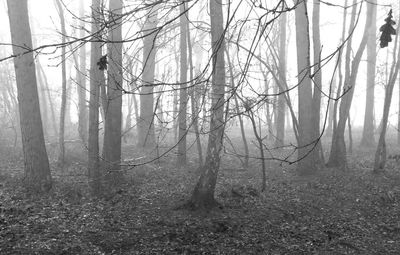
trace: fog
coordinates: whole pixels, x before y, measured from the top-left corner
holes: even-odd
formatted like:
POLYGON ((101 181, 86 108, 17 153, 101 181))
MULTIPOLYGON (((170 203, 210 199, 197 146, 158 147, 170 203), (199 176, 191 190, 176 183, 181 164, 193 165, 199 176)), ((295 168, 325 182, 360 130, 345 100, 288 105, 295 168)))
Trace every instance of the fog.
POLYGON ((365 254, 395 254, 399 251, 398 210, 400 198, 398 165, 400 142, 399 29, 400 13, 398 0, 294 1, 263 0, 235 1, 225 0, 147 1, 125 0, 0 0, 0 117, 0 218, 0 254, 365 254))

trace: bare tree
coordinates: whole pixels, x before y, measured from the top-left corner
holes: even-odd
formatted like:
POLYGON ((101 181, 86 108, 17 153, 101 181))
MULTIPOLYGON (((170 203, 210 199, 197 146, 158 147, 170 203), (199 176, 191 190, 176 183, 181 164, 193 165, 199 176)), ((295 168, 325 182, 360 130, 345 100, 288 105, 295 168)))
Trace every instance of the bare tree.
POLYGON ((314 59, 313 78, 314 89, 313 87, 312 110, 313 110, 312 117, 312 122, 314 126, 312 129, 313 133, 313 138, 316 142, 315 152, 314 150, 312 154, 320 154, 314 157, 315 163, 319 166, 323 166, 324 162, 323 158, 324 158, 322 146, 321 142, 319 138, 320 134, 320 115, 321 107, 322 85, 322 75, 321 54, 322 46, 321 48, 320 27, 320 0, 314 0, 313 3, 312 24, 313 38, 313 57, 314 59))
POLYGON ((34 58, 32 52, 26 52, 27 49, 32 49, 32 40, 28 15, 27 0, 22 0, 18 1, 12 0, 7 0, 12 44, 13 44, 14 63, 18 95, 21 133, 24 156, 24 165, 26 186, 31 190, 35 192, 46 192, 50 190, 52 186, 52 182, 48 158, 44 141, 36 79, 34 58))
POLYGON ((121 155, 121 140, 122 118, 122 84, 123 80, 122 55, 122 28, 121 17, 123 5, 123 0, 110 0, 109 5, 109 19, 114 21, 109 29, 108 42, 108 51, 107 55, 109 59, 109 64, 107 74, 107 108, 105 108, 105 120, 104 143, 103 151, 105 164, 108 169, 110 170, 113 180, 117 182, 121 177, 120 167, 121 155))
POLYGON ((317 157, 319 157, 315 149, 315 139, 313 130, 315 126, 313 123, 313 97, 310 74, 310 52, 309 29, 308 30, 309 23, 307 11, 307 4, 305 0, 298 3, 295 11, 296 25, 297 64, 298 72, 298 107, 299 111, 298 118, 298 130, 299 134, 298 145, 298 160, 299 160, 297 168, 300 174, 311 174, 316 171, 317 166, 314 162, 318 162, 317 157))
MULTIPOLYGON (((86 99, 86 45, 84 42, 79 50, 79 69, 77 72, 77 81, 78 103, 78 130, 80 137, 82 141, 86 142, 88 134, 87 104, 86 99)), ((85 35, 85 26, 86 22, 84 20, 84 0, 79 0, 79 17, 81 18, 80 25, 79 35, 82 39, 85 35)))
MULTIPOLYGON (((387 86, 385 90, 385 98, 384 105, 383 114, 381 122, 380 134, 376 152, 375 154, 374 167, 374 172, 377 173, 383 170, 385 166, 386 162, 386 134, 388 122, 389 113, 393 92, 394 86, 396 82, 400 66, 400 58, 399 39, 400 25, 397 28, 394 46, 393 55, 393 60, 390 72, 387 86)), ((391 18, 391 11, 387 19, 391 18)), ((398 21, 400 23, 400 17, 398 21)))
MULTIPOLYGON (((284 145, 285 131, 285 116, 286 108, 285 95, 282 93, 285 93, 285 87, 282 85, 286 83, 286 74, 287 70, 286 65, 286 43, 287 38, 286 31, 287 15, 285 11, 281 15, 279 22, 279 27, 280 31, 279 36, 279 60, 278 58, 279 64, 279 82, 282 84, 279 86, 279 93, 277 106, 276 127, 276 131, 275 146, 280 147, 284 145)), ((287 6, 284 3, 283 8, 287 6)))
MULTIPOLYGON (((236 113, 238 116, 241 134, 244 150, 244 157, 243 166, 246 170, 247 169, 249 165, 249 151, 248 144, 245 131, 243 117, 241 112, 237 93, 235 92, 233 96, 235 104, 235 109, 236 113)), ((230 58, 229 49, 228 51, 229 47, 228 45, 226 52, 227 61, 230 78, 230 86, 233 92, 236 88, 236 86, 234 77, 233 66, 232 62, 230 58)))
MULTIPOLYGON (((368 33, 367 33, 372 21, 371 19, 367 19, 365 25, 363 37, 359 47, 357 51, 351 64, 351 71, 350 68, 350 62, 347 66, 346 69, 343 92, 345 93, 341 99, 339 111, 339 120, 336 128, 333 133, 330 156, 327 165, 330 167, 339 167, 343 169, 347 167, 346 147, 344 135, 346 126, 346 122, 348 121, 350 109, 354 93, 354 89, 356 82, 360 61, 367 43, 368 37, 368 33)), ((346 59, 350 59, 351 41, 348 41, 348 48, 346 54, 346 59)), ((367 17, 372 17, 372 9, 370 4, 367 8, 367 17)), ((352 20, 354 20, 356 11, 353 8, 352 15, 352 20)), ((355 24, 351 20, 350 24, 355 24)))
MULTIPOLYGON (((187 33, 188 55, 189 69, 190 79, 192 87, 189 91, 191 106, 192 123, 196 138, 196 142, 198 154, 199 166, 202 166, 203 162, 203 157, 202 146, 200 137, 199 122, 199 115, 200 113, 198 103, 198 98, 194 84, 195 84, 194 77, 194 72, 195 67, 193 61, 193 50, 189 26, 189 22, 188 22, 186 23, 187 27, 187 33)), ((188 21, 189 21, 188 15, 187 13, 187 17, 188 21)))
POLYGON ((154 116, 154 96, 153 98, 156 55, 156 38, 157 34, 156 29, 157 22, 158 4, 151 5, 151 6, 143 28, 143 62, 142 87, 140 91, 140 118, 138 124, 139 131, 138 144, 141 147, 152 147, 155 143, 154 116))
POLYGON ((193 192, 190 203, 195 208, 208 208, 216 205, 214 195, 220 162, 220 152, 222 148, 224 128, 224 121, 225 69, 224 53, 225 47, 223 21, 222 0, 211 0, 210 3, 211 33, 212 53, 212 62, 213 66, 212 75, 212 99, 210 128, 207 151, 205 162, 203 167, 201 167, 201 175, 193 192))
MULTIPOLYGON (((67 90, 66 65, 66 47, 61 47, 61 67, 62 77, 61 75, 62 80, 61 103, 60 113, 59 132, 59 150, 58 163, 63 167, 65 155, 64 135, 65 131, 65 118, 66 112, 67 90)), ((55 1, 59 15, 61 27, 62 44, 65 45, 66 41, 66 27, 65 23, 64 10, 60 0, 55 0, 55 1)))
POLYGON ((376 51, 376 32, 377 28, 376 24, 377 8, 376 3, 377 5, 377 0, 372 0, 367 3, 372 9, 372 16, 368 18, 370 18, 372 23, 368 31, 367 54, 367 63, 366 96, 366 102, 364 120, 363 131, 362 135, 361 146, 371 146, 375 143, 374 134, 374 103, 375 87, 376 65, 377 54, 376 51))
POLYGON ((180 8, 180 71, 180 85, 179 108, 178 118, 179 128, 178 155, 177 161, 177 165, 181 166, 186 164, 186 144, 187 124, 186 120, 187 116, 187 105, 188 101, 186 83, 187 85, 187 64, 188 60, 187 53, 187 40, 190 38, 187 38, 187 22, 188 24, 186 1, 182 1, 180 8))
POLYGON ((104 77, 103 70, 101 70, 97 64, 100 60, 102 56, 101 43, 99 42, 101 38, 100 23, 99 25, 101 8, 101 0, 92 0, 92 20, 91 31, 93 35, 93 42, 91 42, 90 76, 89 122, 88 147, 88 172, 90 184, 93 194, 99 194, 100 188, 100 179, 101 175, 99 157, 99 88, 101 83, 104 82, 104 77))

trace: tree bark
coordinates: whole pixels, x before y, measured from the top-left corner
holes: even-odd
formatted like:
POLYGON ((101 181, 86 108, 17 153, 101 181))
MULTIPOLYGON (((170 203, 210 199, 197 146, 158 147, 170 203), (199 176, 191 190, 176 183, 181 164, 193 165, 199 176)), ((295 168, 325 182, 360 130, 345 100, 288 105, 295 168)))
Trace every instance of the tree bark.
POLYGON ((140 119, 138 124, 139 132, 138 143, 139 147, 153 147, 155 144, 154 113, 154 99, 153 95, 154 87, 155 65, 156 50, 156 36, 157 14, 159 6, 157 4, 152 7, 145 22, 143 33, 144 38, 143 41, 143 62, 142 87, 140 91, 140 119))
POLYGON ((14 62, 18 96, 22 141, 24 157, 25 183, 28 189, 34 192, 46 192, 50 190, 52 186, 52 182, 48 158, 45 146, 40 110, 36 79, 34 58, 32 52, 26 52, 26 49, 32 49, 32 40, 28 15, 27 0, 7 0, 9 18, 13 53, 15 55, 14 62))
MULTIPOLYGON (((343 45, 345 37, 347 18, 347 9, 344 9, 343 16, 342 30, 341 41, 342 46, 339 50, 338 55, 338 75, 339 79, 338 84, 336 95, 336 98, 339 98, 342 92, 341 92, 343 85, 342 59, 342 53, 344 45, 343 45)), ((337 113, 339 100, 335 100, 333 107, 333 113, 332 138, 334 133, 336 133, 337 123, 337 113)), ((347 44, 346 55, 346 72, 347 70, 348 63, 350 60, 350 55, 349 55, 351 48, 352 37, 351 36, 348 40, 347 44)), ((354 26, 356 10, 356 5, 354 5, 354 0, 353 1, 353 6, 351 18, 349 27, 350 29, 354 26)), ((345 0, 345 6, 347 6, 349 0, 345 0)))
POLYGON ((314 88, 313 87, 312 110, 312 122, 314 126, 312 129, 313 133, 313 139, 316 144, 311 156, 315 158, 315 163, 319 166, 323 166, 324 162, 323 158, 324 156, 323 151, 322 144, 320 140, 320 116, 321 106, 322 84, 322 76, 321 55, 320 57, 321 51, 320 26, 320 0, 314 0, 313 3, 312 27, 313 35, 313 49, 314 65, 313 72, 314 78, 313 82, 314 88))
POLYGON ((58 131, 56 118, 56 114, 54 108, 54 104, 53 99, 51 95, 48 80, 46 74, 43 69, 43 68, 38 60, 37 65, 37 66, 39 70, 39 75, 41 75, 42 79, 43 79, 46 93, 46 95, 48 99, 51 115, 51 122, 53 129, 53 133, 55 137, 58 137, 58 131))
MULTIPOLYGON (((286 84, 286 74, 287 70, 286 67, 286 42, 287 40, 286 31, 287 15, 285 11, 281 15, 279 23, 280 30, 279 37, 279 80, 281 84, 286 84)), ((279 86, 279 92, 277 109, 276 126, 276 130, 275 147, 281 147, 284 145, 285 133, 285 120, 286 106, 285 97, 284 92, 285 94, 284 86, 279 86)), ((283 7, 287 6, 284 3, 283 7)))
MULTIPOLYGON (((346 121, 348 121, 349 114, 357 78, 358 70, 362 55, 366 46, 368 38, 367 33, 368 29, 371 24, 371 19, 367 19, 366 21, 363 38, 353 60, 351 64, 351 70, 346 70, 345 79, 344 85, 346 85, 343 90, 346 94, 342 96, 339 111, 339 120, 336 128, 332 138, 331 151, 329 159, 327 165, 329 167, 339 167, 344 170, 347 166, 346 147, 344 135, 346 126, 346 121)), ((346 54, 346 59, 350 58, 351 41, 349 41, 348 48, 346 54)), ((372 8, 368 7, 367 10, 367 17, 372 17, 372 8)), ((355 17, 355 11, 353 8, 352 18, 353 20, 353 13, 355 17)), ((350 22, 351 24, 354 22, 350 22)))
MULTIPOLYGON (((78 104, 78 130, 81 140, 86 143, 88 135, 88 120, 87 118, 88 112, 86 100, 86 44, 84 43, 79 50, 79 69, 77 72, 77 82, 78 104)), ((82 39, 85 35, 85 21, 83 20, 84 16, 84 0, 79 0, 79 15, 81 19, 80 26, 80 33, 79 35, 82 39)))
POLYGON ((109 5, 109 14, 114 23, 109 29, 108 41, 109 39, 107 58, 108 56, 107 83, 107 108, 105 108, 105 119, 104 144, 103 151, 105 166, 111 177, 112 182, 115 184, 121 181, 122 175, 120 170, 121 156, 121 141, 122 119, 122 84, 123 80, 122 57, 122 24, 121 17, 123 6, 122 0, 110 0, 109 5))
POLYGON ((200 111, 198 105, 197 95, 194 82, 194 73, 193 54, 192 43, 191 39, 189 26, 189 22, 187 22, 187 36, 188 54, 189 68, 190 79, 192 87, 189 91, 189 95, 191 100, 191 105, 192 123, 194 130, 196 138, 197 151, 198 153, 199 166, 200 168, 203 164, 203 154, 199 128, 199 120, 198 122, 200 111))
POLYGON ((45 138, 49 138, 49 132, 48 125, 50 124, 48 116, 47 102, 45 90, 46 86, 45 86, 43 78, 40 74, 40 73, 41 72, 36 69, 36 74, 38 81, 38 89, 39 103, 41 111, 42 121, 43 130, 45 138))
POLYGON ((297 169, 300 175, 304 175, 313 174, 316 170, 316 166, 315 162, 318 162, 312 152, 316 150, 315 145, 313 129, 315 126, 313 123, 313 111, 312 88, 310 74, 310 46, 308 25, 309 25, 306 2, 302 1, 297 6, 295 11, 296 29, 297 60, 298 76, 298 112, 299 110, 298 119, 299 130, 298 151, 298 162, 297 169))
POLYGON ((101 0, 92 0, 92 17, 91 32, 93 35, 94 42, 91 42, 90 76, 89 120, 88 149, 88 172, 90 184, 93 194, 98 194, 101 190, 101 184, 100 179, 101 175, 99 157, 99 88, 103 80, 103 71, 98 68, 97 63, 100 59, 102 55, 101 50, 101 43, 96 41, 100 39, 101 35, 99 20, 101 11, 101 0))
POLYGON ((182 166, 186 164, 186 146, 187 124, 186 120, 188 99, 187 94, 187 59, 187 26, 188 20, 186 10, 186 2, 182 0, 180 7, 181 16, 180 17, 180 84, 179 107, 178 119, 179 127, 178 154, 177 163, 178 166, 182 166))
POLYGON ((212 102, 211 113, 210 130, 208 142, 207 153, 205 163, 201 170, 201 176, 192 194, 191 203, 194 208, 208 208, 216 205, 214 195, 220 162, 220 152, 222 148, 224 129, 224 116, 225 74, 225 67, 224 54, 225 46, 223 22, 222 4, 221 0, 210 0, 211 32, 212 54, 212 62, 213 66, 212 75, 212 102))
POLYGON ((241 134, 244 150, 244 159, 243 166, 246 170, 247 169, 249 165, 249 151, 247 139, 243 121, 243 118, 239 108, 238 95, 237 97, 236 88, 237 90, 235 83, 234 76, 231 59, 230 60, 229 50, 226 50, 226 54, 229 73, 230 77, 230 80, 231 90, 235 92, 233 96, 235 104, 235 108, 237 116, 238 116, 241 134))
MULTIPOLYGON (((59 148, 58 163, 61 167, 64 165, 65 153, 64 137, 65 133, 65 119, 66 111, 67 89, 66 66, 66 48, 64 45, 61 49, 61 69, 62 67, 61 74, 62 81, 61 104, 60 111, 59 134, 59 148)), ((63 7, 60 0, 55 0, 55 1, 59 15, 61 27, 62 44, 65 45, 66 39, 66 31, 64 13, 63 7)))
MULTIPOLYGON (((400 27, 398 26, 397 28, 394 46, 393 56, 393 60, 392 65, 390 71, 388 82, 385 92, 385 97, 383 113, 381 124, 380 134, 377 149, 375 154, 374 167, 374 172, 377 173, 383 171, 386 163, 386 134, 388 122, 389 113, 393 92, 400 66, 400 58, 399 37, 400 27)), ((398 21, 400 23, 400 17, 398 21)))
POLYGON ((367 54, 367 71, 366 94, 366 105, 365 110, 363 130, 361 144, 359 145, 366 147, 370 147, 375 144, 374 133, 374 104, 376 64, 376 58, 377 60, 376 51, 376 32, 377 28, 376 24, 377 8, 376 3, 377 5, 377 0, 371 0, 373 1, 367 2, 368 6, 373 9, 372 11, 372 15, 370 18, 372 23, 368 31, 367 54))

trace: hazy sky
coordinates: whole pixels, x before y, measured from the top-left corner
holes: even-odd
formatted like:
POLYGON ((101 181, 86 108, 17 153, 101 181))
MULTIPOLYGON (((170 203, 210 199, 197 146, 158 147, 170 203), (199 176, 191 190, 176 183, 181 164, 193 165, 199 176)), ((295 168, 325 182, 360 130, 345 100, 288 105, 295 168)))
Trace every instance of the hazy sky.
MULTIPOLYGON (((56 31, 59 27, 59 22, 58 17, 53 0, 29 0, 30 12, 31 18, 33 22, 33 31, 38 45, 58 42, 60 37, 56 31)), ((323 56, 331 53, 338 45, 340 39, 343 8, 328 6, 321 3, 321 39, 323 47, 323 56)), ((360 67, 352 110, 352 122, 356 125, 362 125, 365 103, 365 62, 366 54, 364 54, 362 65, 360 67)), ((296 59, 295 46, 295 41, 293 13, 290 13, 290 24, 288 25, 290 37, 290 42, 288 51, 289 73, 290 71, 289 81, 295 84, 296 59)), ((393 9, 394 19, 398 20, 399 14, 398 5, 398 1, 383 0, 379 1, 377 26, 378 28, 382 25, 390 7, 382 6, 393 4, 393 9)), ((5 0, 0 0, 0 21, 3 26, 0 26, 0 37, 3 42, 9 42, 8 20, 5 0)), ((376 89, 376 106, 375 110, 378 123, 382 113, 383 101, 384 97, 382 84, 378 83, 376 89)), ((365 10, 363 10, 353 41, 353 52, 357 50, 364 26, 365 18, 365 10)), ((54 54, 40 58, 51 67, 47 67, 50 76, 56 77, 60 71, 56 68, 51 66, 59 62, 54 54)), ((391 123, 397 123, 396 115, 398 107, 398 87, 396 85, 391 112, 391 123)), ((393 43, 389 45, 388 49, 378 50, 378 67, 385 63, 387 51, 393 49, 393 43)), ((69 9, 77 14, 77 0, 65 0, 64 2, 69 9)), ((322 74, 326 85, 331 76, 331 67, 327 67, 322 74)), ((345 1, 329 0, 327 1, 336 4, 343 4, 345 1)), ((70 15, 68 15, 69 25, 73 23, 70 15)), ((4 45, 0 52, 1 57, 4 53, 4 45)), ((85 1, 88 10, 89 5, 91 1, 85 1)), ((66 27, 71 32, 71 26, 66 27)), ((379 34, 377 37, 377 44, 379 44, 378 40, 379 34)), ((60 84, 54 84, 55 88, 60 84)), ((327 87, 325 86, 325 90, 327 93, 327 87)), ((388 59, 391 60, 391 54, 388 59)), ((349 7, 348 12, 351 11, 349 7)))

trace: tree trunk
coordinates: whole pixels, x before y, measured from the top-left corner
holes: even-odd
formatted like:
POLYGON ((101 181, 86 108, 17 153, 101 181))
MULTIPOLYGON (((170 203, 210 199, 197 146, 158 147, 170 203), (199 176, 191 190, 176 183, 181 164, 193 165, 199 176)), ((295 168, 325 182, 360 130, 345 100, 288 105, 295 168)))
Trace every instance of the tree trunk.
POLYGON ((375 143, 374 134, 374 96, 376 65, 376 29, 377 31, 376 21, 377 11, 376 0, 373 0, 367 3, 369 7, 373 9, 372 11, 372 15, 370 18, 372 23, 368 31, 367 54, 367 68, 366 99, 366 103, 364 121, 362 137, 361 144, 359 145, 366 147, 371 147, 375 143))
POLYGON ((153 147, 155 144, 154 115, 154 99, 153 95, 154 87, 155 65, 156 49, 156 38, 157 34, 155 31, 157 23, 157 14, 159 6, 157 4, 152 7, 145 22, 143 33, 143 45, 144 43, 143 52, 143 64, 142 87, 140 91, 140 119, 138 124, 139 132, 138 143, 139 147, 153 147))
POLYGON ((353 152, 353 140, 352 129, 351 120, 350 113, 348 119, 347 123, 348 129, 349 143, 348 150, 349 154, 352 154, 353 152))
POLYGON ((399 98, 398 111, 398 116, 397 131, 397 144, 400 145, 400 76, 399 78, 399 82, 398 80, 399 86, 399 96, 398 94, 399 98))
MULTIPOLYGON (((70 76, 68 80, 67 78, 67 84, 66 89, 67 87, 66 94, 66 98, 65 117, 65 124, 64 124, 66 128, 71 127, 72 123, 71 114, 71 107, 72 89, 72 79, 70 76)), ((65 135, 66 137, 67 140, 68 138, 68 129, 65 135)), ((74 65, 70 65, 70 72, 72 68, 76 68, 72 66, 74 65)))
POLYGON ((257 131, 257 125, 255 119, 254 112, 253 114, 251 107, 248 112, 248 116, 251 122, 253 130, 253 132, 256 138, 258 145, 260 153, 260 157, 262 170, 262 183, 261 188, 262 192, 264 192, 266 188, 266 169, 264 151, 264 146, 262 137, 261 132, 257 131))
POLYGON ((235 107, 236 113, 238 116, 241 134, 242 139, 244 148, 244 154, 245 152, 243 166, 246 170, 247 169, 249 165, 249 151, 248 144, 245 131, 242 114, 240 112, 238 98, 236 91, 236 87, 235 83, 234 76, 231 59, 230 60, 229 50, 227 50, 226 53, 227 60, 228 64, 228 68, 230 76, 230 81, 231 89, 234 93, 233 97, 235 102, 235 107))
MULTIPOLYGON (((331 151, 330 157, 328 161, 327 166, 332 167, 339 167, 344 170, 347 166, 346 147, 344 135, 345 132, 346 122, 348 119, 349 114, 357 78, 358 70, 362 55, 366 46, 368 38, 367 33, 368 29, 371 24, 371 19, 367 19, 366 21, 363 38, 353 60, 351 64, 351 70, 346 70, 345 79, 344 85, 346 85, 343 90, 346 94, 342 96, 339 111, 339 120, 335 131, 332 138, 331 151)), ((372 8, 368 5, 367 12, 367 17, 372 17, 372 8)), ((349 47, 351 48, 351 41, 349 41, 350 45, 349 44, 346 54, 346 59, 350 57, 349 47)), ((353 8, 352 18, 353 20, 353 13, 355 17, 355 12, 353 8)))
MULTIPOLYGON (((334 112, 334 102, 332 102, 332 99, 327 99, 331 101, 329 101, 328 118, 328 124, 326 128, 325 134, 329 136, 331 136, 333 132, 333 126, 335 125, 334 112)), ((337 77, 335 73, 331 82, 330 95, 331 97, 336 89, 337 83, 337 77)))
POLYGON ((135 121, 136 137, 138 133, 137 127, 138 129, 137 124, 139 120, 139 115, 138 104, 136 96, 137 91, 138 87, 137 86, 135 74, 137 70, 138 65, 135 66, 135 70, 133 70, 132 63, 130 60, 128 69, 129 71, 129 76, 130 80, 129 83, 131 86, 130 90, 133 92, 129 97, 130 104, 129 109, 129 113, 127 117, 128 120, 128 116, 129 118, 129 125, 128 127, 128 122, 127 120, 126 126, 126 132, 130 133, 133 127, 131 123, 132 119, 131 120, 132 106, 133 103, 133 108, 135 119, 135 121))
POLYGON ((49 138, 49 133, 48 124, 50 124, 48 117, 47 101, 46 99, 45 86, 43 78, 40 74, 40 70, 39 72, 36 68, 36 75, 38 79, 38 89, 39 103, 41 111, 42 121, 43 130, 45 138, 49 138))
POLYGON ((122 56, 122 24, 121 17, 123 6, 122 0, 110 0, 109 5, 109 14, 114 21, 109 31, 108 39, 111 43, 108 43, 108 51, 107 56, 109 60, 108 63, 109 63, 107 71, 107 108, 105 108, 105 119, 104 142, 103 152, 105 164, 107 170, 111 176, 111 180, 115 183, 121 181, 121 147, 122 114, 122 85, 123 81, 122 56))
POLYGON ((320 0, 313 0, 313 14, 312 18, 313 20, 312 24, 313 38, 313 48, 314 66, 313 71, 314 79, 313 83, 314 85, 313 92, 312 107, 313 139, 316 144, 310 156, 314 157, 315 163, 319 166, 324 166, 323 155, 323 151, 322 144, 320 140, 320 115, 321 105, 322 83, 322 79, 321 52, 320 27, 320 0))
MULTIPOLYGON (((279 37, 279 76, 279 80, 282 85, 286 83, 286 39, 287 41, 286 30, 287 16, 286 12, 282 12, 279 23, 280 30, 279 37)), ((278 104, 277 109, 276 128, 275 147, 281 147, 284 145, 285 133, 285 111, 286 113, 285 97, 284 92, 285 94, 284 86, 278 86, 279 88, 278 104)))
MULTIPOLYGON (((338 56, 338 74, 339 80, 336 94, 336 98, 340 98, 341 94, 341 90, 343 86, 343 82, 342 61, 342 53, 344 45, 341 45, 343 46, 339 49, 338 56)), ((334 133, 336 133, 337 123, 337 113, 339 100, 335 100, 333 108, 332 138, 334 133)), ((339 43, 343 44, 344 42, 346 29, 347 13, 347 8, 345 8, 343 14, 342 33, 341 38, 341 42, 339 43)), ((351 60, 349 59, 350 55, 347 55, 350 53, 351 47, 352 38, 351 35, 347 42, 346 57, 346 71, 347 69, 347 63, 351 60)), ((356 5, 353 5, 352 14, 349 27, 350 27, 350 29, 354 26, 355 18, 356 5)), ((345 6, 347 6, 349 0, 345 0, 345 6)))
POLYGON ((51 113, 51 122, 53 129, 55 138, 56 137, 58 136, 58 131, 56 118, 56 114, 54 108, 54 104, 50 91, 48 80, 46 74, 43 69, 43 68, 40 63, 41 62, 37 62, 40 75, 41 75, 44 82, 46 93, 48 100, 51 113))
POLYGON ((307 5, 305 1, 301 1, 296 8, 295 12, 296 24, 296 34, 297 56, 298 80, 299 85, 298 88, 298 112, 299 110, 298 119, 299 130, 298 153, 298 162, 297 169, 300 174, 313 174, 316 170, 316 164, 313 162, 319 162, 314 156, 312 152, 316 149, 315 144, 314 137, 312 129, 316 127, 313 123, 313 110, 312 89, 310 75, 310 50, 309 31, 308 26, 309 24, 307 12, 307 5))
POLYGON ((194 84, 194 73, 193 54, 192 45, 189 26, 189 22, 186 23, 187 27, 187 36, 188 54, 188 58, 190 70, 189 69, 190 79, 192 87, 189 91, 189 95, 191 100, 191 105, 192 123, 194 130, 196 138, 196 142, 198 154, 199 166, 200 168, 203 164, 203 157, 202 146, 200 137, 199 124, 198 120, 199 118, 200 111, 198 106, 197 95, 194 84))
POLYGON ((25 183, 29 190, 36 192, 46 192, 50 190, 52 186, 52 182, 48 158, 45 145, 40 110, 36 79, 34 58, 32 52, 26 53, 26 49, 32 49, 32 40, 28 15, 27 0, 22 0, 18 1, 12 0, 7 0, 9 18, 13 53, 16 57, 14 59, 14 63, 18 95, 21 133, 24 157, 25 183))
MULTIPOLYGON (((400 54, 399 41, 399 37, 400 27, 398 26, 397 28, 394 46, 393 56, 393 60, 392 65, 390 71, 388 82, 385 92, 385 97, 383 113, 381 124, 380 134, 377 149, 375 154, 374 167, 374 172, 377 173, 383 171, 386 161, 386 143, 385 141, 388 122, 389 113, 393 92, 400 66, 400 54), (397 53, 397 58, 395 57, 397 53)), ((400 23, 400 17, 398 21, 400 23)))
MULTIPOLYGON (((64 139, 65 127, 66 102, 67 98, 67 89, 66 66, 66 48, 64 45, 61 50, 62 79, 62 85, 61 104, 60 111, 59 134, 59 147, 58 163, 61 167, 64 165, 65 151, 64 139)), ((66 39, 66 31, 64 13, 63 7, 60 0, 55 0, 55 1, 59 15, 61 27, 62 44, 65 45, 66 39)))
POLYGON ((180 19, 180 92, 178 120, 179 124, 179 131, 178 152, 177 165, 182 166, 186 164, 186 145, 187 125, 186 121, 187 109, 187 104, 188 100, 187 95, 187 58, 187 23, 188 23, 186 3, 183 1, 180 6, 180 10, 181 14, 180 19))
MULTIPOLYGON (((99 157, 99 88, 103 80, 103 71, 99 69, 97 64, 102 55, 101 48, 102 44, 99 42, 91 42, 90 77, 89 119, 88 149, 88 172, 90 184, 93 194, 98 194, 101 190, 100 173, 101 175, 99 157)), ((101 0, 92 0, 92 17, 91 32, 95 41, 101 39, 100 26, 98 22, 100 20, 101 6, 101 0)))
MULTIPOLYGON (((86 44, 83 44, 79 50, 79 69, 77 72, 77 82, 78 104, 78 130, 81 140, 86 143, 88 135, 88 123, 87 114, 86 91, 86 44)), ((79 16, 82 20, 80 22, 80 33, 79 35, 82 39, 85 35, 85 23, 86 23, 83 19, 85 14, 84 11, 84 0, 79 0, 79 16)))
POLYGON ((220 152, 222 148, 224 129, 224 96, 225 92, 224 88, 225 84, 225 69, 224 52, 225 46, 223 20, 222 4, 220 0, 210 0, 211 32, 212 56, 213 69, 212 76, 212 102, 211 113, 210 130, 206 158, 204 166, 201 169, 201 176, 193 192, 191 199, 191 203, 194 208, 202 208, 213 207, 216 203, 214 195, 220 162, 220 152))

